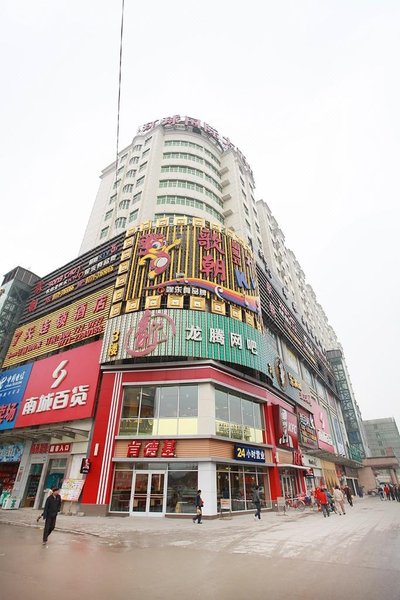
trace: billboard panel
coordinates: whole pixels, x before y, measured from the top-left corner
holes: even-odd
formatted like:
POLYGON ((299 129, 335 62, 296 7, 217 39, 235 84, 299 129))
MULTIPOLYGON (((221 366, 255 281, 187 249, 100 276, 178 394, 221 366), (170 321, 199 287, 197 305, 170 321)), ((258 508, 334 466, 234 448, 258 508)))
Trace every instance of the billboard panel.
POLYGON ((13 365, 71 345, 79 341, 97 336, 103 333, 106 321, 110 308, 113 285, 105 289, 96 292, 52 313, 18 327, 15 332, 4 362, 5 367, 13 365))
POLYGON ((182 356, 198 358, 206 358, 239 364, 267 373, 267 360, 263 334, 242 322, 226 317, 209 313, 186 310, 177 311, 169 309, 161 311, 147 311, 122 315, 109 320, 104 335, 101 362, 106 363, 118 360, 148 356, 182 356))
POLYGON ((125 234, 120 234, 70 262, 38 281, 34 287, 27 301, 20 323, 26 323, 55 310, 93 293, 97 290, 108 286, 114 282, 117 274, 125 234))
POLYGON ((119 269, 119 274, 116 280, 111 317, 146 309, 171 308, 176 310, 192 308, 229 316, 262 330, 261 310, 254 257, 249 247, 231 232, 225 231, 221 228, 207 227, 201 218, 197 224, 163 225, 143 224, 140 229, 133 228, 127 231, 119 269))
POLYGON ((34 363, 17 417, 15 427, 23 427, 88 418, 92 417, 99 373, 99 360, 101 341, 97 341, 65 352, 60 353, 34 363))
POLYGON ((27 365, 22 366, 7 370, 0 373, 0 430, 9 429, 13 428, 21 399, 25 390, 32 368, 32 363, 27 365))
POLYGON ((278 405, 273 406, 274 417, 276 445, 283 448, 290 449, 298 449, 298 435, 297 416, 293 413, 278 405))
POLYGON ((308 448, 313 449, 318 449, 318 441, 316 429, 313 415, 299 407, 297 407, 298 420, 299 430, 299 440, 300 444, 308 448))

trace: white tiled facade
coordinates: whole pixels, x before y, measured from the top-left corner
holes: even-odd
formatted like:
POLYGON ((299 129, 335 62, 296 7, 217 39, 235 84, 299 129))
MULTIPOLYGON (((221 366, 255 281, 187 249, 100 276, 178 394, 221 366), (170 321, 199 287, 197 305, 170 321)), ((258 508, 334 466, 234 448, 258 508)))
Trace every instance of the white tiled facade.
POLYGON ((130 227, 148 221, 168 217, 172 223, 177 218, 184 217, 189 220, 193 217, 198 217, 234 230, 238 236, 251 245, 256 253, 261 244, 261 239, 254 190, 254 181, 252 173, 245 159, 238 149, 206 124, 183 117, 166 119, 167 123, 158 122, 141 128, 130 145, 119 153, 118 167, 113 163, 102 171, 100 186, 80 250, 81 254, 130 227))

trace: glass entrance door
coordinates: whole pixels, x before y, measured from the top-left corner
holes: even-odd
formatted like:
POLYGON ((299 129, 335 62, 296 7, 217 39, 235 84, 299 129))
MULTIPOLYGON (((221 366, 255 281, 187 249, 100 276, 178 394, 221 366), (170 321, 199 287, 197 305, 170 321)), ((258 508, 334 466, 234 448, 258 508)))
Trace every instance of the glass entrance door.
POLYGON ((35 502, 36 496, 38 489, 43 467, 42 463, 38 464, 32 464, 30 468, 24 495, 23 501, 22 503, 23 507, 33 507, 35 502))
POLYGON ((162 516, 165 512, 165 486, 166 480, 164 471, 137 471, 134 475, 134 479, 132 488, 131 507, 131 515, 162 516))

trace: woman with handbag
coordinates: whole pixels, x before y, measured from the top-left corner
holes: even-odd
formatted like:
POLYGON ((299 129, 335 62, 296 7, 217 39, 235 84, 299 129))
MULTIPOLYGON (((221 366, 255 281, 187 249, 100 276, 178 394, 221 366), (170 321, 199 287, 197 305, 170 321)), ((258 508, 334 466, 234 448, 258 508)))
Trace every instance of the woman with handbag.
POLYGON ((201 497, 201 490, 197 491, 196 501, 195 499, 196 514, 193 518, 193 523, 197 522, 196 521, 197 519, 198 524, 202 524, 202 508, 204 505, 204 503, 201 497))

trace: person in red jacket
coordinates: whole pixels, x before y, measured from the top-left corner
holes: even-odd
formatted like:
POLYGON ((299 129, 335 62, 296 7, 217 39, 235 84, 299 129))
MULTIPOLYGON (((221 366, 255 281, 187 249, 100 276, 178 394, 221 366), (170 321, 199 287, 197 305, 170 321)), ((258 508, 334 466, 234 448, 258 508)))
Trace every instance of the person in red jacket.
POLYGON ((322 489, 318 487, 315 491, 314 496, 318 503, 321 507, 322 512, 325 518, 330 516, 328 504, 328 498, 326 494, 322 489))

